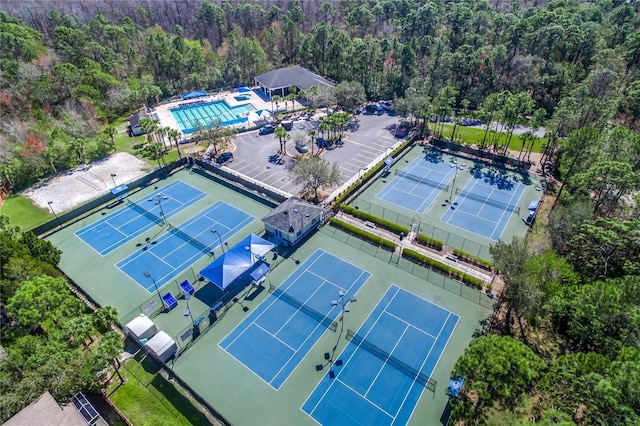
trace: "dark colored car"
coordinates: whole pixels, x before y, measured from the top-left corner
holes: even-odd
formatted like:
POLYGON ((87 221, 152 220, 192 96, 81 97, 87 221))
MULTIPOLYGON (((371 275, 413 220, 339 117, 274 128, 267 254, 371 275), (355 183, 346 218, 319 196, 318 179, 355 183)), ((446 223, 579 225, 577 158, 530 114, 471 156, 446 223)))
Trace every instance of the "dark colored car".
POLYGON ((218 164, 222 164, 233 160, 233 154, 230 152, 223 152, 217 157, 216 161, 218 164))
POLYGON ((322 137, 318 137, 316 140, 316 143, 319 148, 327 148, 329 147, 329 143, 323 138, 322 137))
POLYGON ((298 144, 300 145, 296 145, 296 150, 300 153, 305 153, 309 152, 309 147, 305 144, 298 144))
POLYGON ((275 132, 276 127, 272 125, 268 124, 267 124, 260 129, 259 134, 262 135, 270 134, 275 132))

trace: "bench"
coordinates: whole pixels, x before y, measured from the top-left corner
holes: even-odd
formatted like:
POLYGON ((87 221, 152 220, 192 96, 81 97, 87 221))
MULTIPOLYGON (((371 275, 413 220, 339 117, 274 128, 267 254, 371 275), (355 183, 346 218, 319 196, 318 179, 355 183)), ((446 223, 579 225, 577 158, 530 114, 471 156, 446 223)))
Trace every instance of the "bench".
POLYGON ((373 229, 376 229, 376 224, 370 221, 366 221, 365 220, 364 225, 373 229))

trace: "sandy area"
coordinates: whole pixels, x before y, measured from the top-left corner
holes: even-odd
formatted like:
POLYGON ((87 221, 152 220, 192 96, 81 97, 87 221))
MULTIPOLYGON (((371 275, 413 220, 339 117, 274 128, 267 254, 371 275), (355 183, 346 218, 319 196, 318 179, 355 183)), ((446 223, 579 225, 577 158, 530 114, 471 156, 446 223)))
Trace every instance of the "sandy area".
POLYGON ((49 202, 56 213, 61 213, 92 199, 107 193, 116 185, 130 182, 145 175, 147 171, 145 162, 127 153, 116 153, 101 160, 86 165, 80 166, 75 169, 56 176, 45 182, 22 192, 21 194, 31 199, 34 204, 45 209, 49 209, 49 202))

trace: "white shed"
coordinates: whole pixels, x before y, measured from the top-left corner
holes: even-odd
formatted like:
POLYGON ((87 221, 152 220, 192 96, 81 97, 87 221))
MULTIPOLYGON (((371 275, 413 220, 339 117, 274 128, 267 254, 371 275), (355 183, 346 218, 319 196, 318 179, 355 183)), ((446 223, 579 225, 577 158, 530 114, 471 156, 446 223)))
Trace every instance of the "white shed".
POLYGON ((132 336, 134 338, 138 340, 149 339, 153 337, 157 333, 157 329, 153 321, 143 314, 141 314, 126 324, 127 329, 132 336))
POLYGON ((161 330, 156 334, 149 340, 145 346, 149 351, 153 355, 159 359, 163 362, 167 362, 177 351, 177 345, 173 339, 164 331, 161 330))

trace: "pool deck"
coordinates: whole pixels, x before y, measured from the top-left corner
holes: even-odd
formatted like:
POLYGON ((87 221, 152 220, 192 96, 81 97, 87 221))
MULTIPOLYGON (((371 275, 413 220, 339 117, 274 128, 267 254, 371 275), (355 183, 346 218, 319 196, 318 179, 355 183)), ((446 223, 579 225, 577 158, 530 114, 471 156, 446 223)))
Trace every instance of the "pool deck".
MULTIPOLYGON (((197 101, 211 102, 224 101, 231 107, 251 103, 257 110, 261 110, 265 109, 271 111, 272 107, 271 102, 266 102, 253 91, 240 93, 235 91, 227 91, 201 98, 197 101), (249 99, 240 101, 235 98, 240 95, 250 95, 249 99)), ((155 113, 160 121, 161 127, 166 127, 181 131, 178 124, 170 110, 177 107, 189 104, 191 102, 179 99, 158 105, 151 113, 155 113)), ((294 110, 304 108, 296 100, 294 110)), ((233 126, 234 128, 246 127, 246 123, 240 123, 233 126)), ((284 102, 280 102, 279 107, 283 106, 284 102)), ((189 135, 183 135, 183 137, 189 137, 189 135)), ((250 128, 255 126, 251 124, 250 128)))

